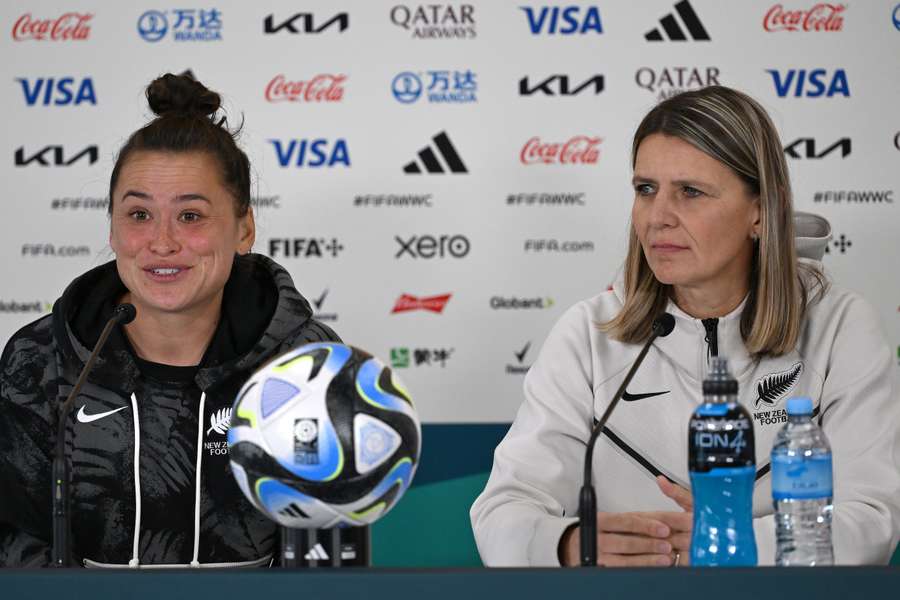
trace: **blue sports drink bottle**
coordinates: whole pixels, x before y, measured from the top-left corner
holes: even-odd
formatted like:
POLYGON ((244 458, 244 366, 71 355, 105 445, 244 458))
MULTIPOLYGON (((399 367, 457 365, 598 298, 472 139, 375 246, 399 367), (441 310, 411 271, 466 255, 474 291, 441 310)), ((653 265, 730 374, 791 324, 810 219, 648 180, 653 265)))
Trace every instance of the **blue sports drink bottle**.
POLYGON ((703 383, 704 403, 694 411, 689 424, 689 467, 693 499, 693 524, 690 554, 691 564, 697 566, 756 566, 757 552, 752 522, 752 497, 755 478, 755 461, 753 427, 752 420, 747 410, 737 403, 738 384, 729 372, 726 358, 713 356, 709 376, 703 383))

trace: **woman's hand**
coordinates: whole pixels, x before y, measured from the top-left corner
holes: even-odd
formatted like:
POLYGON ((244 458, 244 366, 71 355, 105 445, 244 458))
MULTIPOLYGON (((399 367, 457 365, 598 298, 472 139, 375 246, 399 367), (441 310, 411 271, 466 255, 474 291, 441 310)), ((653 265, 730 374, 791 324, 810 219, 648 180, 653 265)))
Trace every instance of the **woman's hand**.
MULTIPOLYGON (((673 547, 668 538, 674 534, 672 529, 666 522, 670 515, 683 515, 684 513, 637 512, 615 513, 597 512, 597 564, 601 566, 672 566, 674 557, 673 547)), ((576 566, 580 564, 580 526, 576 525, 567 530, 562 537, 559 550, 561 561, 564 566, 576 566)))
POLYGON ((678 566, 685 566, 690 564, 690 548, 693 514, 692 494, 684 488, 673 483, 663 476, 657 476, 657 483, 662 493, 674 501, 680 506, 685 513, 664 513, 668 515, 681 515, 680 519, 674 518, 666 521, 673 530, 668 540, 672 544, 673 550, 678 556, 678 566))

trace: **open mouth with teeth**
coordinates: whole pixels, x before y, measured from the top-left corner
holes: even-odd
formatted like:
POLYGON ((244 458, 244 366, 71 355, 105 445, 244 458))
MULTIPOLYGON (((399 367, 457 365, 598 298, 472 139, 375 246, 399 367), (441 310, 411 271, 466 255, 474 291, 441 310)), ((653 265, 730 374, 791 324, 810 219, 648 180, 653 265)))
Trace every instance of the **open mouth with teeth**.
POLYGON ((152 279, 165 281, 177 279, 182 274, 187 272, 188 268, 182 267, 151 267, 143 269, 152 279))

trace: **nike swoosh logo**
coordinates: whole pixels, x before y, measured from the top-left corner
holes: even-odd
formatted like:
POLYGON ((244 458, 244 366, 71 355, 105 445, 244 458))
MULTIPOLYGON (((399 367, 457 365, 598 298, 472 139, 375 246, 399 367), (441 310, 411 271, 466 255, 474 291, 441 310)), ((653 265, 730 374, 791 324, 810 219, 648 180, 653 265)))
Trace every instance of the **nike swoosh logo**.
POLYGON ((523 362, 524 358, 528 351, 530 347, 531 342, 529 341, 521 351, 522 352, 514 352, 514 354, 517 358, 519 363, 523 362))
POLYGON ((634 401, 661 395, 669 393, 671 391, 665 391, 648 393, 636 394, 631 394, 625 391, 622 396, 622 400, 627 401, 634 401))
POLYGON ((110 411, 89 415, 85 413, 85 406, 83 404, 77 414, 77 420, 82 423, 89 423, 103 418, 125 409, 128 406, 124 406, 110 411))

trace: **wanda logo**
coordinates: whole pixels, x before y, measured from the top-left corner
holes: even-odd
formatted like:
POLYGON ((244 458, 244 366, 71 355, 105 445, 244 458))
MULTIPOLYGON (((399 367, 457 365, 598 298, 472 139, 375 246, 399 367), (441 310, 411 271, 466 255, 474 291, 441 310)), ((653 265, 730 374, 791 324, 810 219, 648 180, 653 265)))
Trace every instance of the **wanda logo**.
POLYGON ((34 19, 30 13, 25 13, 14 23, 12 31, 12 38, 16 41, 34 40, 39 41, 47 41, 87 40, 90 34, 90 28, 89 21, 93 18, 93 14, 68 12, 55 19, 34 19))
POLYGON ((279 74, 270 81, 265 90, 265 98, 271 102, 281 102, 285 101, 294 102, 338 102, 342 100, 344 91, 343 85, 348 76, 344 75, 320 74, 306 81, 288 81, 283 74, 279 74))
POLYGON ((417 310, 424 310, 440 314, 453 294, 447 294, 420 298, 407 294, 402 294, 396 302, 391 312, 392 314, 417 310))
POLYGON ((788 31, 841 31, 843 24, 843 13, 847 6, 843 4, 818 3, 807 10, 787 10, 780 4, 771 7, 764 17, 763 24, 764 29, 769 32, 788 31))
POLYGON ((525 165, 542 164, 596 164, 600 155, 599 145, 603 139, 599 137, 580 136, 575 136, 563 143, 543 143, 539 137, 533 137, 527 141, 520 153, 520 161, 525 165))

